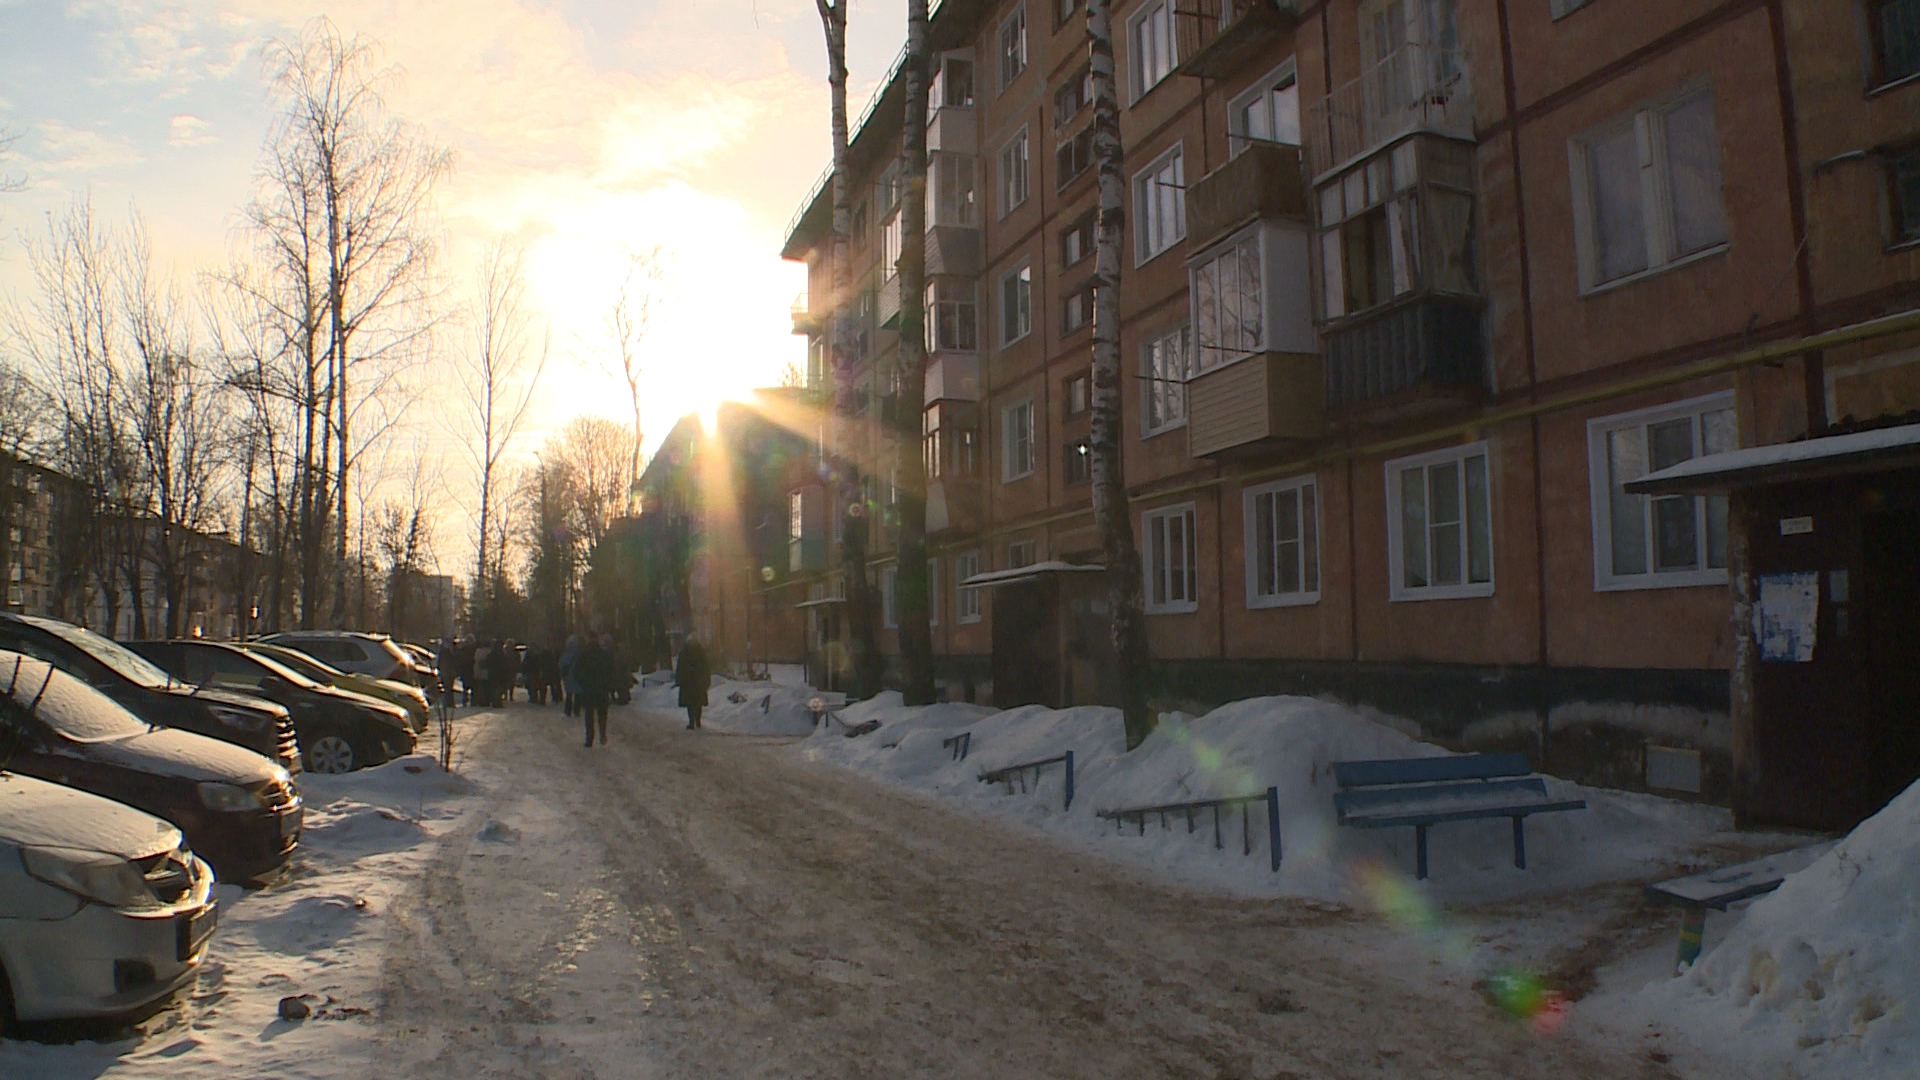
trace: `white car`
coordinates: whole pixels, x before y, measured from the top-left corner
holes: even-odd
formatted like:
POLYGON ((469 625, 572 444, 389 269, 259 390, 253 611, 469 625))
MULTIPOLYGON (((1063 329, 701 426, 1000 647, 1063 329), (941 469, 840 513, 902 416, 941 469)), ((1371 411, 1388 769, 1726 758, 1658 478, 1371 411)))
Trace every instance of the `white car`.
POLYGON ((0 772, 0 1024, 9 1010, 19 1022, 133 1014, 175 992, 195 977, 217 922, 212 870, 186 847, 180 830, 162 819, 96 795, 13 773, 0 772))
POLYGON ((385 634, 331 630, 301 630, 271 634, 258 639, 263 643, 296 649, 337 669, 415 685, 417 680, 411 658, 385 634))

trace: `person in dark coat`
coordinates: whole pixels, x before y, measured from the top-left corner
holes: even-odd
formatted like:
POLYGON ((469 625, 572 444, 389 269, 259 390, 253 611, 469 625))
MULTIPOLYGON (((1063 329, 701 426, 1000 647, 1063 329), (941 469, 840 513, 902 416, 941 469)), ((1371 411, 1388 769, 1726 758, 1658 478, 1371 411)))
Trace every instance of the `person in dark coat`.
POLYGON ((572 673, 579 688, 578 705, 585 722, 585 746, 593 746, 597 721, 600 745, 605 745, 607 737, 607 718, 615 664, 604 637, 591 640, 579 651, 572 673))
POLYGON ((675 672, 679 704, 687 709, 689 719, 688 730, 698 730, 701 726, 701 713, 707 704, 711 678, 710 662, 705 651, 696 638, 690 637, 684 643, 677 660, 675 672))

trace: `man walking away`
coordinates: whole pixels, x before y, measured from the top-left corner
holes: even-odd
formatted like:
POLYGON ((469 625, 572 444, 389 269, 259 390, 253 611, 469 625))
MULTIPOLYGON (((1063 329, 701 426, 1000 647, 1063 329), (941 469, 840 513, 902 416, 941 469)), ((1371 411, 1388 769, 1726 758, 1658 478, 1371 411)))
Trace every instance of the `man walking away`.
POLYGON ((591 747, 594 742, 596 720, 600 744, 605 746, 607 735, 607 721, 613 666, 610 650, 603 643, 604 639, 590 640, 580 651, 574 664, 574 676, 579 687, 578 702, 585 724, 585 745, 591 747))
POLYGON ((678 658, 675 670, 679 704, 687 709, 689 719, 688 730, 700 730, 702 711, 707 704, 711 677, 710 663, 706 653, 696 638, 690 636, 684 643, 678 658))
POLYGON ((564 703, 563 713, 570 718, 575 714, 578 708, 579 687, 575 674, 575 667, 582 648, 580 636, 574 633, 568 637, 558 662, 558 668, 564 703))

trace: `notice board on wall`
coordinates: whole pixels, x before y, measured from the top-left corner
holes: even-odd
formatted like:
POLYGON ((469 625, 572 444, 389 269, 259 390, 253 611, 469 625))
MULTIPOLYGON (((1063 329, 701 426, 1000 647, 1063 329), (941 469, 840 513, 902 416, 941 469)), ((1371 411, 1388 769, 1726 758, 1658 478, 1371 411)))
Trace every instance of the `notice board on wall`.
POLYGON ((1808 662, 1812 660, 1817 634, 1819 598, 1819 576, 1815 571, 1761 575, 1759 595, 1755 610, 1755 635, 1759 648, 1760 660, 1768 662, 1808 662))

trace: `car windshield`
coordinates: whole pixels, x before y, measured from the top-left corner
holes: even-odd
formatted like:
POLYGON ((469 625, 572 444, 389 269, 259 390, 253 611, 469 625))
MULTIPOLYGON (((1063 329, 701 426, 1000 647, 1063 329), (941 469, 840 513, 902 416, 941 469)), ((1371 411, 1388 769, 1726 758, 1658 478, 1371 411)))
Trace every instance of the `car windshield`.
POLYGON ((112 640, 87 629, 52 620, 32 619, 31 623, 73 645, 120 676, 138 685, 151 689, 162 689, 174 684, 175 680, 152 662, 112 640))
POLYGON ((0 687, 19 709, 32 715, 62 736, 72 741, 92 743, 121 739, 147 732, 151 728, 120 705, 84 682, 37 659, 15 656, 11 663, 0 665, 0 687))
POLYGON ((262 645, 245 647, 249 653, 277 662, 317 682, 327 682, 342 675, 339 671, 297 650, 279 647, 262 645))
POLYGON ((294 686, 310 690, 321 688, 321 684, 297 671, 275 658, 246 650, 245 655, 252 661, 267 668, 270 674, 278 676, 294 686))

